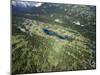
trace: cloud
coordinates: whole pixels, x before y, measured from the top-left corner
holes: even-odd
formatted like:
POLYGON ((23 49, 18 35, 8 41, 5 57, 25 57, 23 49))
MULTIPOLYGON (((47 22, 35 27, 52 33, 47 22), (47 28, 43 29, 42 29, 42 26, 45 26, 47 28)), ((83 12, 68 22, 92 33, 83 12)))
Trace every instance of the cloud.
POLYGON ((37 3, 36 2, 35 7, 38 7, 42 5, 44 3, 37 3))
POLYGON ((16 2, 14 1, 12 1, 12 5, 16 6, 16 2))
POLYGON ((12 1, 12 5, 16 6, 27 7, 27 6, 32 7, 39 7, 44 3, 40 3, 29 1, 12 1))

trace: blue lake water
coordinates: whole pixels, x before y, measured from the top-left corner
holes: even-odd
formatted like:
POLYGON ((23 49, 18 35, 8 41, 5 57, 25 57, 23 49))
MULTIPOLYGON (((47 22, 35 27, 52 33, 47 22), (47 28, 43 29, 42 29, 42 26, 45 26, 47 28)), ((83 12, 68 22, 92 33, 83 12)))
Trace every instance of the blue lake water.
POLYGON ((43 29, 44 33, 46 33, 46 34, 51 36, 55 36, 61 39, 66 40, 68 38, 66 37, 65 37, 53 31, 47 29, 43 29))

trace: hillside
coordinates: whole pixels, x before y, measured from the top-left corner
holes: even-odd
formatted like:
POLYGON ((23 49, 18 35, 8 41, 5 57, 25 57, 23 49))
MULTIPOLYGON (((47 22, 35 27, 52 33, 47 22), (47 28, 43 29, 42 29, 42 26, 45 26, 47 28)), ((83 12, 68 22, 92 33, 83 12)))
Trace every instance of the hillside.
POLYGON ((61 71, 65 71, 80 70, 95 69, 96 67, 96 24, 95 17, 96 19, 95 9, 96 11, 95 6, 76 5, 64 4, 66 5, 60 4, 48 3, 44 3, 36 5, 36 4, 37 3, 33 2, 34 5, 33 6, 29 6, 30 3, 33 3, 31 2, 26 3, 29 4, 23 6, 21 2, 21 5, 20 3, 16 4, 16 6, 12 4, 12 72, 13 74, 24 73, 29 73, 46 72, 61 71), (17 13, 16 11, 17 9, 17 13))

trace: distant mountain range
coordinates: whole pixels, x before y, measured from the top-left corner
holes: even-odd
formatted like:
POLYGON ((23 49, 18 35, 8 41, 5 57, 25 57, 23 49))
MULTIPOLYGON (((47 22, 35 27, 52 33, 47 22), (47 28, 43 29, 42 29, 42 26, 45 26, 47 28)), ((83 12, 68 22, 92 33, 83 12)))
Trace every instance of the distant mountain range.
POLYGON ((37 3, 24 1, 12 1, 12 8, 13 14, 14 14, 27 13, 32 12, 33 8, 35 8, 35 9, 42 5, 42 3, 37 3))
POLYGON ((48 13, 48 14, 51 13, 49 14, 54 13, 56 12, 58 13, 62 12, 60 13, 68 11, 67 10, 66 8, 65 10, 63 4, 59 4, 49 3, 40 3, 28 1, 12 1, 12 8, 13 14, 19 14, 24 13, 22 14, 26 13, 30 13, 39 14, 37 13, 41 14, 48 13))
POLYGON ((96 8, 95 6, 83 5, 68 4, 54 3, 42 3, 31 1, 12 1, 12 15, 18 16, 26 18, 28 18, 41 21, 46 22, 53 23, 57 22, 55 23, 58 23, 62 24, 63 22, 63 25, 74 25, 72 24, 79 26, 77 27, 81 27, 85 26, 84 27, 86 26, 85 30, 86 28, 88 31, 88 26, 93 26, 93 28, 94 28, 96 20, 96 8))

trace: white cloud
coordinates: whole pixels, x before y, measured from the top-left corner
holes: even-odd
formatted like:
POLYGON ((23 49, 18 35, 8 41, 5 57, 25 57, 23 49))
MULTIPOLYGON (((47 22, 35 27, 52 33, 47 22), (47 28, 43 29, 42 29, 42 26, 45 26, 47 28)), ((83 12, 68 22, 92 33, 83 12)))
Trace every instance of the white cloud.
POLYGON ((12 5, 15 5, 16 7, 16 2, 14 1, 12 1, 12 5))
POLYGON ((72 22, 77 25, 80 25, 80 22, 78 21, 74 22, 76 21, 72 22))
POLYGON ((40 7, 43 3, 32 2, 28 1, 30 2, 24 1, 12 1, 12 5, 16 6, 17 5, 21 6, 22 7, 28 7, 26 6, 35 7, 40 7))
POLYGON ((75 22, 75 20, 73 23, 79 26, 84 27, 86 25, 80 25, 82 24, 78 21, 75 22))
POLYGON ((41 6, 43 3, 37 3, 33 6, 37 7, 41 6))
POLYGON ((61 23, 63 22, 59 19, 55 19, 55 22, 60 23, 61 23))

